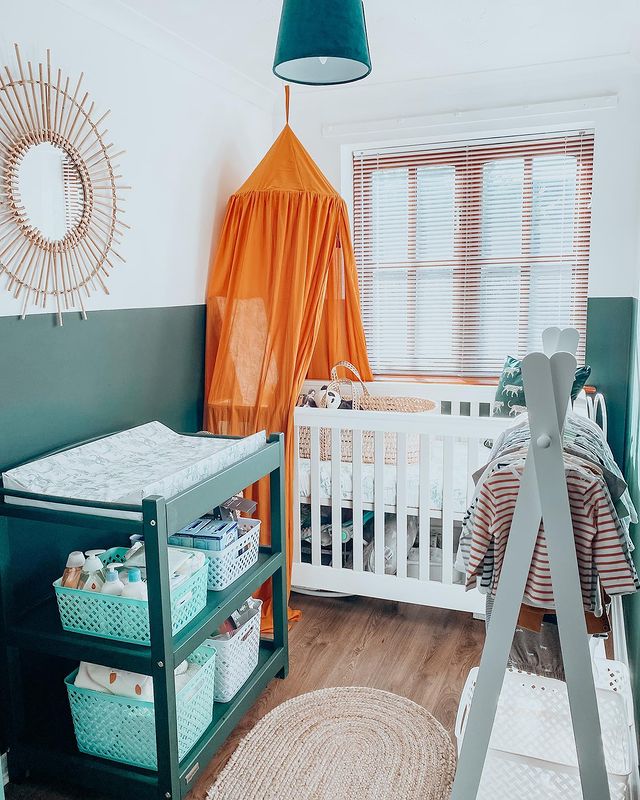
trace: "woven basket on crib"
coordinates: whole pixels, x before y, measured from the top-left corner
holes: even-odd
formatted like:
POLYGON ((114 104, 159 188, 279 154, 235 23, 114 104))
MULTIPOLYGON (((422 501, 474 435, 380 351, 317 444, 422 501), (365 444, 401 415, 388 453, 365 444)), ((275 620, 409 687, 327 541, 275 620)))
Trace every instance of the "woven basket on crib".
MULTIPOLYGON (((340 361, 331 368, 331 379, 327 387, 327 392, 334 391, 344 400, 351 400, 354 410, 405 412, 417 413, 431 411, 437 406, 433 401, 417 397, 373 395, 368 390, 355 366, 347 361, 340 361), (346 378, 339 378, 337 371, 339 367, 346 367, 356 378, 358 383, 346 378), (341 391, 346 388, 348 394, 341 391)), ((362 463, 375 463, 375 439, 373 431, 362 431, 362 463)), ((396 434, 387 431, 384 435, 384 460, 386 464, 396 464, 397 460, 396 434)), ((341 462, 351 462, 353 451, 353 431, 344 429, 340 431, 341 445, 341 462)), ((301 458, 311 458, 311 432, 309 426, 301 426, 299 433, 299 454, 301 458)), ((331 428, 320 428, 320 460, 326 461, 331 460, 331 428)), ((407 438, 407 463, 417 463, 419 456, 419 435, 410 433, 407 438)), ((323 407, 326 407, 326 395, 323 407)))

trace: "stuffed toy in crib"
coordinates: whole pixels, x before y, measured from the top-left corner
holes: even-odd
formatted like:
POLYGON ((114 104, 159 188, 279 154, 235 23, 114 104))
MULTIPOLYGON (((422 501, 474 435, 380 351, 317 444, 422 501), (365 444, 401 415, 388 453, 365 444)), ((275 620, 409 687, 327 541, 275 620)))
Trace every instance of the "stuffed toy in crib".
POLYGON ((296 404, 299 407, 327 408, 350 409, 354 408, 352 400, 342 399, 339 393, 333 389, 328 389, 328 385, 323 385, 318 391, 311 389, 308 393, 300 395, 296 404))

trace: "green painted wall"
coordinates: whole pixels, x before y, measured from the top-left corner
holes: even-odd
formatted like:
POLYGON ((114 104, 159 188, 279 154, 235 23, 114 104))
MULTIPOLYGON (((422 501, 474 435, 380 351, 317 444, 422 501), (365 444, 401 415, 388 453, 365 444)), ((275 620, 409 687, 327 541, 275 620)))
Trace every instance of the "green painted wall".
POLYGON ((157 419, 178 430, 193 431, 201 426, 204 355, 205 306, 188 306, 92 312, 84 323, 76 314, 65 315, 63 327, 57 327, 51 314, 33 316, 23 320, 11 317, 0 318, 0 469, 69 443, 157 419))
POLYGON ((609 441, 617 461, 622 465, 624 461, 627 418, 627 400, 629 385, 629 368, 632 340, 632 332, 635 309, 635 299, 628 297, 614 297, 610 298, 590 298, 588 302, 587 341, 586 363, 592 366, 590 381, 605 395, 609 417, 609 441))
MULTIPOLYGON (((589 302, 588 315, 587 362, 593 366, 592 381, 605 394, 609 416, 609 440, 617 459, 622 466, 634 503, 640 509, 640 325, 638 303, 634 298, 591 298, 589 302)), ((625 598, 624 603, 629 653, 636 709, 636 719, 640 721, 640 593, 625 598)), ((640 571, 640 527, 631 532, 637 548, 635 552, 636 564, 640 571)))
MULTIPOLYGON (((625 444, 625 475, 634 503, 640 509, 640 321, 639 317, 640 311, 636 302, 634 309, 630 366, 630 378, 628 396, 628 411, 625 444)), ((640 593, 625 598, 625 611, 627 638, 636 711, 636 722, 640 721, 640 593)), ((636 565, 640 571, 640 526, 634 526, 633 537, 636 546, 635 557, 636 565)))
MULTIPOLYGON (((51 314, 32 316, 23 321, 15 318, 0 317, 0 470, 69 443, 158 419, 176 430, 191 432, 201 428, 205 329, 205 306, 92 312, 85 323, 74 314, 65 315, 64 327, 56 327, 51 314)), ((33 524, 27 529, 31 552, 15 578, 34 600, 33 585, 45 574, 53 575, 69 551, 78 548, 90 536, 94 547, 112 546, 112 536, 102 541, 80 529, 60 528, 33 524), (41 537, 47 537, 46 546, 38 547, 41 537)), ((0 708, 5 708, 3 662, 0 655, 0 708)), ((0 753, 4 750, 4 719, 0 712, 0 753)), ((46 588, 37 584, 39 592, 46 588)))

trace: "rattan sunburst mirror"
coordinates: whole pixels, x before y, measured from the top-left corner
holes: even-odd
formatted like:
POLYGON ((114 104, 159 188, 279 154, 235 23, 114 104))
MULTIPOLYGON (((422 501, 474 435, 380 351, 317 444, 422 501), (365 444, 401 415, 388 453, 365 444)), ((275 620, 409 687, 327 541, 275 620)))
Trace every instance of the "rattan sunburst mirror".
POLYGON ((89 102, 89 94, 82 89, 83 73, 74 84, 58 70, 52 71, 50 50, 44 64, 23 63, 18 45, 14 45, 17 71, 5 66, 0 78, 0 273, 6 279, 6 288, 16 300, 23 320, 31 307, 54 308, 60 325, 63 320, 63 312, 77 309, 86 320, 86 301, 94 290, 108 292, 107 281, 114 266, 112 256, 125 261, 115 248, 128 225, 122 219, 122 190, 130 188, 120 183, 116 161, 124 151, 112 154, 113 144, 107 142, 104 123, 109 111, 94 120, 94 102, 89 102))

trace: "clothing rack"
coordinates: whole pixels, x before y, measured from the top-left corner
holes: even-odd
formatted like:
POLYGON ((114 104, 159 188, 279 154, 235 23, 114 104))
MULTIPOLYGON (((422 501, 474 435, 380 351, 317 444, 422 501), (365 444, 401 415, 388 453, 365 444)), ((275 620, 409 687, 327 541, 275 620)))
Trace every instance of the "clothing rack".
POLYGON ((610 800, 610 796, 580 583, 564 464, 562 435, 576 367, 575 357, 579 336, 575 329, 548 328, 543 334, 543 352, 534 352, 523 358, 522 371, 531 436, 492 614, 480 664, 477 681, 450 800, 475 800, 479 788, 509 654, 540 525, 543 521, 573 728, 584 800, 610 800))

